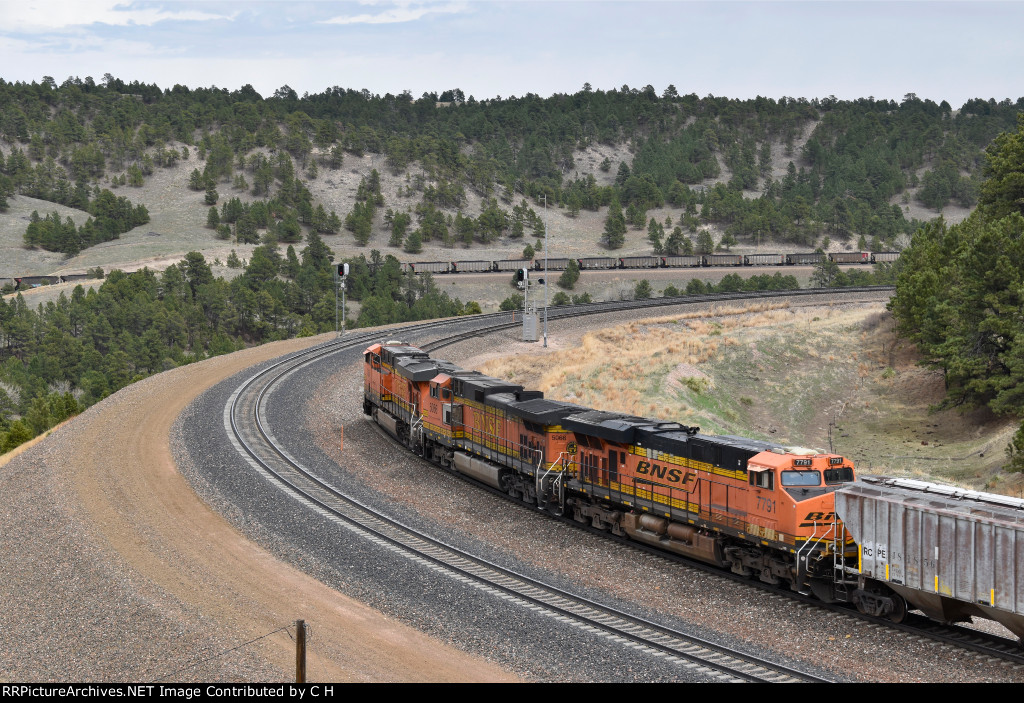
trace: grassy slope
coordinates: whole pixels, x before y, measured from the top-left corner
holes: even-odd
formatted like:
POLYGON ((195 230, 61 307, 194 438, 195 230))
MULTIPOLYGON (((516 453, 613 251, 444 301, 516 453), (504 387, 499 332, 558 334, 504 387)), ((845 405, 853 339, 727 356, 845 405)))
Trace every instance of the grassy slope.
POLYGON ((891 318, 880 305, 849 307, 793 308, 769 306, 639 321, 585 335, 580 346, 547 355, 524 355, 488 361, 481 368, 485 373, 510 378, 555 397, 591 406, 677 420, 716 434, 735 434, 828 450, 831 442, 835 451, 851 457, 863 471, 952 482, 966 487, 1017 493, 1022 487, 998 475, 1005 458, 1004 449, 1018 423, 1011 419, 995 418, 983 411, 931 410, 944 396, 942 374, 918 367, 915 351, 896 339, 891 318))

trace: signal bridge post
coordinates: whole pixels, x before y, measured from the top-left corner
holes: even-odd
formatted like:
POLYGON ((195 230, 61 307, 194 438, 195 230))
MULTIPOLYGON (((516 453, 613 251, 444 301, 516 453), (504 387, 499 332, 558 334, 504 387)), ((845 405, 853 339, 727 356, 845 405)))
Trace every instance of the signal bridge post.
MULTIPOLYGON (((532 342, 538 341, 538 317, 535 304, 531 304, 529 290, 531 282, 529 276, 529 268, 518 269, 516 277, 517 286, 524 291, 523 337, 523 341, 532 342)), ((543 279, 539 282, 543 283, 543 279)))
POLYGON ((341 289, 341 329, 340 334, 343 335, 345 331, 345 294, 347 281, 347 277, 349 273, 349 264, 345 263, 336 265, 334 273, 336 296, 336 335, 339 334, 338 307, 338 290, 341 289))

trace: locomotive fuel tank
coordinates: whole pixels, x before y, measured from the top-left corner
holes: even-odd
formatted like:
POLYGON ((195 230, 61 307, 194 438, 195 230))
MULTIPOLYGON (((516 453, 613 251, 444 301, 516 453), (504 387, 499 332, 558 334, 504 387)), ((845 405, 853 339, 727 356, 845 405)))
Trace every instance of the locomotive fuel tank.
POLYGON ((832 601, 849 601, 863 611, 901 621, 910 607, 944 623, 980 617, 997 621, 1024 640, 1024 581, 1016 576, 1024 569, 1024 500, 962 490, 904 479, 858 478, 844 456, 729 435, 706 435, 679 423, 587 408, 542 397, 543 393, 438 360, 401 340, 370 345, 364 353, 364 412, 407 447, 427 459, 538 507, 635 540, 832 601))

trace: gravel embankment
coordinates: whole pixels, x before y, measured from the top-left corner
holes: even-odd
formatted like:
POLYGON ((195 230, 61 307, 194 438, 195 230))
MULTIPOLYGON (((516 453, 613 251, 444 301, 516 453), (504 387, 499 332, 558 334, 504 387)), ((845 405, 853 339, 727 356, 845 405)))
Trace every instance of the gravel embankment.
MULTIPOLYGON (((314 339, 271 344, 161 374, 123 389, 0 468, 0 489, 4 497, 0 519, 0 681, 278 681, 291 679, 294 671, 294 643, 285 628, 308 611, 316 612, 308 666, 310 681, 437 681, 509 679, 505 672, 434 640, 330 589, 246 539, 199 499, 175 467, 169 444, 172 424, 183 408, 204 389, 252 365, 319 341, 314 339)), ((206 436, 195 448, 199 452, 218 439, 206 436)), ((219 413, 208 421, 223 431, 219 413)))
MULTIPOLYGON (((371 501, 389 506, 407 521, 426 526, 447 541, 467 545, 483 555, 526 572, 573 585, 579 591, 604 598, 618 599, 634 610, 672 619, 683 629, 728 642, 744 642, 753 650, 822 668, 831 677, 844 680, 895 682, 987 682, 1024 680, 1021 668, 870 625, 852 618, 809 607, 627 548, 570 528, 474 488, 410 456, 404 458, 363 419, 360 407, 361 377, 357 365, 324 375, 310 374, 296 380, 286 399, 274 399, 275 427, 291 421, 295 439, 287 446, 312 466, 371 501), (337 451, 338 426, 345 424, 345 450, 337 451), (295 408, 306 397, 303 428, 295 408), (311 448, 305 440, 310 432, 319 445, 311 448)), ((459 363, 519 347, 515 331, 487 339, 475 339, 443 349, 443 356, 459 363)), ((596 323, 587 319, 554 323, 551 344, 570 345, 596 323)))
MULTIPOLYGON (((52 434, 46 440, 0 468, 0 603, 0 681, 155 681, 166 677, 172 681, 252 681, 281 679, 282 673, 261 658, 262 643, 222 657, 217 655, 243 641, 202 612, 170 595, 161 585, 139 575, 103 534, 104 525, 98 525, 81 491, 82 448, 97 444, 110 446, 112 438, 95 434, 106 418, 128 429, 147 402, 147 387, 160 382, 149 379, 102 402, 52 434), (194 668, 190 664, 213 657, 211 661, 194 668)), ((123 489, 114 482, 99 487, 104 500, 121 501, 123 489)), ((127 474, 138 470, 132 463, 117 464, 127 474)), ((118 451, 108 454, 110 462, 118 462, 118 451)))
MULTIPOLYGON (((226 442, 222 407, 240 377, 223 380, 286 349, 262 347, 154 377, 126 389, 98 405, 0 469, 0 601, 0 680, 281 680, 290 677, 290 641, 284 632, 186 671, 181 668, 302 617, 312 625, 311 676, 324 680, 481 680, 614 681, 704 680, 679 667, 667 665, 409 563, 303 510, 253 473, 226 442)), ((720 640, 816 666, 835 679, 864 681, 1007 682, 1024 680, 1017 668, 803 606, 576 530, 474 488, 394 447, 361 416, 361 358, 356 351, 293 376, 269 401, 274 431, 295 456, 365 502, 384 505, 401 519, 499 562, 720 640), (345 450, 338 450, 338 429, 345 425, 345 450)), ((439 354, 458 362, 519 347, 513 332, 447 347, 439 354)), ((568 344, 607 318, 551 323, 551 346, 568 344)))

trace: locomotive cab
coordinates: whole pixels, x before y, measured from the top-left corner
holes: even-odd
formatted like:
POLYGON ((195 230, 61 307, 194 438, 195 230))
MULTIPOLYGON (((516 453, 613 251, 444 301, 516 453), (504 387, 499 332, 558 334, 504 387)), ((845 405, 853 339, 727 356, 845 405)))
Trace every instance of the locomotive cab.
POLYGON ((446 374, 439 374, 430 381, 426 390, 422 405, 424 409, 424 424, 444 434, 450 440, 452 436, 453 414, 453 398, 451 377, 446 374))
POLYGON ((835 514, 833 492, 855 479, 854 469, 844 457, 816 453, 811 450, 790 449, 766 451, 751 458, 747 470, 750 495, 747 507, 750 532, 764 538, 791 541, 791 550, 806 558, 798 563, 813 576, 819 570, 813 563, 828 558, 837 551, 845 552, 850 537, 835 514))
POLYGON ((452 377, 446 373, 439 373, 424 385, 420 408, 422 412, 421 420, 423 429, 424 457, 449 467, 452 458, 451 449, 455 436, 454 429, 455 419, 453 411, 452 377))
POLYGON ((782 491, 796 503, 833 492, 844 484, 853 482, 855 478, 854 467, 842 456, 815 454, 810 450, 789 449, 782 452, 775 450, 761 453, 751 458, 748 468, 748 482, 751 488, 766 491, 782 491))
POLYGON ((378 404, 383 400, 390 400, 389 394, 385 388, 380 353, 382 348, 382 344, 375 344, 364 350, 364 395, 363 408, 364 414, 371 415, 374 406, 378 404))

